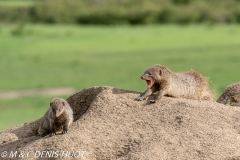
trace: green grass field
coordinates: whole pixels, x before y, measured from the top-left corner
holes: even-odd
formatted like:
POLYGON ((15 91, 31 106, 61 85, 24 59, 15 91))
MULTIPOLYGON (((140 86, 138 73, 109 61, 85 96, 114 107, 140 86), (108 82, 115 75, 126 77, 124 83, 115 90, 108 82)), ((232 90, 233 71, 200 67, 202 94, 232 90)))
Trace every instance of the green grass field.
MULTIPOLYGON (((140 75, 149 67, 155 64, 161 64, 176 72, 186 71, 192 69, 199 71, 205 76, 209 78, 218 97, 226 85, 240 81, 239 66, 240 68, 240 26, 236 25, 189 25, 185 26, 169 25, 132 26, 92 26, 38 25, 25 25, 23 29, 17 35, 18 26, 0 24, 0 70, 1 76, 0 91, 20 90, 42 88, 67 87, 73 87, 80 91, 84 88, 95 86, 101 86, 105 85, 129 90, 140 91, 145 91, 145 82, 140 79, 140 75)), ((22 123, 32 121, 41 117, 47 109, 50 101, 53 97, 27 97, 11 100, 0 100, 0 106, 1 110, 0 115, 1 119, 0 124, 0 129, 4 129, 22 123)), ((71 95, 66 95, 64 99, 71 95)))
POLYGON ((34 2, 33 0, 0 0, 0 6, 15 7, 21 7, 32 6, 34 2))

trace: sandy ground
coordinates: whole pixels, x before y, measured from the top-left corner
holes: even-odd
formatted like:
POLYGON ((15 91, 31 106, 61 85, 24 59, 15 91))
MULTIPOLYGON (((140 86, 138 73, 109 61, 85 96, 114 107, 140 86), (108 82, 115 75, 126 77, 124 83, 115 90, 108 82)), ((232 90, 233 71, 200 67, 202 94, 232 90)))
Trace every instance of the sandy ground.
POLYGON ((130 159, 137 160, 204 160, 235 160, 240 159, 240 108, 222 105, 215 102, 180 99, 168 97, 163 97, 158 103, 150 104, 149 101, 152 97, 145 101, 138 102, 133 100, 140 94, 136 92, 118 89, 110 87, 93 87, 84 90, 73 95, 67 99, 74 111, 74 123, 69 129, 68 133, 63 135, 59 133, 55 136, 51 137, 40 137, 36 135, 39 122, 39 120, 14 127, 0 132, 0 157, 7 159, 43 159, 78 159, 95 160, 108 159, 113 160, 117 159, 122 160, 130 159))

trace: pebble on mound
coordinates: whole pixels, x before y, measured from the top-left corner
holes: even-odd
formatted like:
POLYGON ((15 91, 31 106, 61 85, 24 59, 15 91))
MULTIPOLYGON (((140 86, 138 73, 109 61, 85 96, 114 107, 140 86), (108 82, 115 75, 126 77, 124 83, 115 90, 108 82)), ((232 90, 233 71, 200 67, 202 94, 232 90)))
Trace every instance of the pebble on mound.
MULTIPOLYGON (((74 112, 74 121, 67 134, 50 137, 40 137, 36 135, 40 120, 35 121, 27 124, 17 126, 0 132, 0 139, 5 142, 0 145, 0 154, 4 151, 19 151, 29 152, 44 151, 49 152, 53 151, 66 152, 65 151, 83 153, 85 154, 76 155, 78 159, 85 159, 89 160, 102 159, 139 159, 144 160, 149 159, 153 160, 182 159, 228 159, 226 160, 240 159, 240 107, 225 106, 216 102, 196 100, 191 100, 178 98, 164 97, 157 103, 151 104, 145 101, 138 102, 133 99, 140 93, 109 87, 92 87, 81 91, 69 97, 67 100, 74 112), (16 137, 11 139, 6 137, 7 135, 16 137)), ((50 159, 61 159, 60 155, 56 156, 50 159)), ((34 159, 30 153, 29 157, 23 159, 34 159)))

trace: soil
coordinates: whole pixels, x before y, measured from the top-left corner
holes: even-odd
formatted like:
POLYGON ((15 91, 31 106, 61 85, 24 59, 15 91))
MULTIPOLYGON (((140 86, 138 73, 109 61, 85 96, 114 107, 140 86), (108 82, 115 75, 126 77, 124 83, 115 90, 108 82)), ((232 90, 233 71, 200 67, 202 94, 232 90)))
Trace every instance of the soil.
POLYGON ((59 133, 55 136, 49 137, 50 136, 40 137, 36 135, 40 120, 24 124, 4 130, 0 132, 0 157, 7 153, 5 159, 13 159, 8 157, 11 156, 19 160, 24 152, 24 159, 80 159, 93 160, 108 159, 113 160, 117 159, 122 160, 128 159, 153 160, 199 160, 207 159, 214 160, 240 160, 240 108, 236 107, 228 106, 215 102, 164 97, 158 102, 153 104, 148 101, 154 97, 150 96, 146 101, 135 101, 134 99, 139 96, 139 92, 118 89, 104 86, 85 89, 71 96, 67 99, 74 112, 74 123, 70 127, 68 133, 64 134, 59 133), (13 152, 18 154, 13 156, 13 152), (67 152, 72 154, 64 154, 67 152))

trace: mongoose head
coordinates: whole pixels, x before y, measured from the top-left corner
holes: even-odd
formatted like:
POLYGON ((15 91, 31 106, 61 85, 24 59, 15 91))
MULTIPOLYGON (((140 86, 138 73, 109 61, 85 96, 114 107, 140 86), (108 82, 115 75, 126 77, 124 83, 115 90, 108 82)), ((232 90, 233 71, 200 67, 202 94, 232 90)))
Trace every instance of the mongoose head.
POLYGON ((230 102, 232 106, 240 106, 240 95, 236 95, 231 97, 231 102, 230 102))
POLYGON ((146 70, 144 74, 141 77, 141 79, 146 81, 147 87, 147 88, 151 88, 154 84, 160 82, 163 78, 167 78, 163 76, 165 75, 163 74, 167 71, 169 71, 168 69, 163 66, 159 65, 154 65, 154 66, 146 70))
POLYGON ((65 110, 65 104, 66 106, 65 102, 66 103, 64 99, 58 98, 54 98, 50 103, 50 107, 52 110, 53 114, 55 117, 59 117, 65 110))

